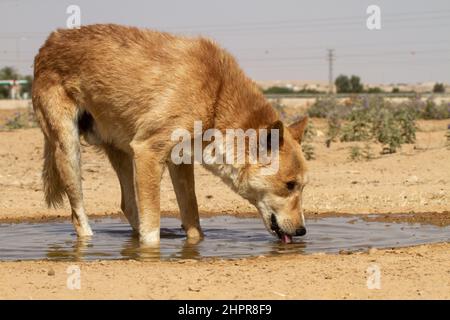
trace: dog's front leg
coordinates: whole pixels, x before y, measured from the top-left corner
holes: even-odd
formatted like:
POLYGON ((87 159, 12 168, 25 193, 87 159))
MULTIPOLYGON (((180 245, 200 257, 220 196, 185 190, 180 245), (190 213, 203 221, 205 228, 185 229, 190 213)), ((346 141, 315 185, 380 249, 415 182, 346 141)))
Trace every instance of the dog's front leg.
POLYGON ((151 144, 145 142, 133 143, 132 146, 134 152, 133 163, 136 201, 138 210, 139 224, 139 232, 140 242, 146 245, 158 245, 160 240, 160 184, 163 168, 162 156, 155 150, 151 148, 151 144))
POLYGON ((200 226, 198 208, 195 191, 194 172, 194 164, 184 164, 176 165, 170 162, 169 162, 168 166, 172 182, 179 207, 183 227, 186 232, 188 239, 193 240, 201 239, 203 236, 200 226))

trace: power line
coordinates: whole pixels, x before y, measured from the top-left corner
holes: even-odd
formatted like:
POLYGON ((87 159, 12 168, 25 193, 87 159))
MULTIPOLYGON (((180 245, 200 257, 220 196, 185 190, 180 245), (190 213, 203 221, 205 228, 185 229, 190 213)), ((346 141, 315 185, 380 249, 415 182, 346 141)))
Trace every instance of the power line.
MULTIPOLYGON (((364 18, 363 14, 358 16, 318 18, 312 19, 279 20, 262 22, 209 25, 183 26, 175 27, 162 27, 162 29, 174 30, 178 30, 186 32, 191 31, 222 32, 234 31, 238 33, 265 30, 263 29, 276 30, 286 28, 290 29, 301 28, 311 28, 324 27, 328 28, 345 27, 356 25, 360 25, 364 18)), ((440 19, 447 21, 450 17, 450 11, 431 11, 400 13, 383 16, 383 22, 406 22, 413 21, 416 27, 418 22, 434 22, 440 19)), ((49 34, 51 32, 25 32, 19 33, 0 33, 0 38, 13 38, 26 35, 31 38, 40 38, 49 34)), ((317 31, 322 31, 322 28, 317 31)))
MULTIPOLYGON (((357 58, 361 57, 382 56, 393 56, 400 55, 411 56, 415 56, 420 54, 435 53, 450 53, 450 48, 445 50, 417 50, 387 51, 366 53, 350 54, 339 55, 339 58, 357 58)), ((285 61, 308 60, 322 60, 323 58, 317 55, 311 56, 302 56, 304 57, 295 56, 281 57, 283 56, 274 57, 270 57, 250 59, 238 59, 241 61, 285 61)))
MULTIPOLYGON (((261 26, 270 26, 282 24, 299 24, 323 23, 328 25, 332 22, 345 22, 348 20, 354 20, 361 21, 362 15, 357 16, 335 17, 304 19, 273 20, 247 22, 241 23, 204 25, 191 25, 167 27, 164 29, 181 29, 186 30, 210 29, 223 30, 231 28, 233 29, 237 28, 261 26)), ((422 19, 428 15, 439 15, 450 14, 450 11, 446 10, 439 10, 441 11, 431 10, 433 11, 409 12, 396 13, 385 15, 383 16, 383 20, 390 20, 394 19, 399 20, 403 18, 400 17, 406 17, 404 19, 413 19, 418 20, 422 19)))

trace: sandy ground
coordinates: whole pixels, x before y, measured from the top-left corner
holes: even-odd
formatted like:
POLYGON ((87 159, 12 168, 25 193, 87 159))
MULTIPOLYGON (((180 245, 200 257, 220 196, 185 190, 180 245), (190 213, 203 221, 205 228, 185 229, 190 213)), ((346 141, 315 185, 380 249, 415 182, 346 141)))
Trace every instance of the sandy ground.
MULTIPOLYGON (((335 143, 328 149, 324 144, 325 123, 321 120, 314 120, 318 134, 313 143, 315 149, 316 159, 308 163, 311 183, 304 190, 304 209, 310 213, 323 213, 328 212, 341 213, 441 212, 450 210, 450 150, 446 148, 445 130, 449 121, 422 121, 415 145, 404 145, 398 154, 379 156, 377 146, 373 146, 374 160, 355 162, 348 159, 351 143, 335 143)), ((12 218, 62 216, 69 214, 68 206, 61 210, 49 210, 44 206, 41 179, 43 139, 40 129, 35 128, 0 132, 0 218, 12 218)), ((117 178, 106 158, 91 147, 83 147, 82 155, 83 169, 83 186, 87 212, 93 215, 111 214, 119 212, 120 191, 117 178)), ((252 206, 229 189, 217 178, 198 165, 196 169, 196 189, 200 210, 205 214, 257 214, 252 206)), ((167 214, 172 214, 178 211, 175 196, 166 170, 162 183, 161 192, 161 209, 167 214)))
POLYGON ((258 258, 222 261, 213 260, 207 261, 184 260, 175 262, 104 261, 77 263, 48 262, 44 261, 26 262, 0 262, 0 299, 18 298, 23 299, 84 299, 88 298, 101 299, 450 299, 450 275, 449 244, 435 244, 395 250, 377 250, 373 252, 348 255, 325 255, 262 257, 258 258), (74 264, 80 269, 80 289, 71 289, 76 282, 66 271, 74 264), (379 289, 369 289, 367 283, 372 284, 372 270, 380 270, 379 289))
MULTIPOLYGON (((66 286, 66 270, 70 263, 38 261, 32 262, 0 262, 0 298, 185 298, 202 299, 225 298, 275 299, 326 298, 362 299, 373 298, 450 298, 450 244, 436 244, 410 248, 390 250, 379 250, 370 254, 265 257, 232 261, 189 261, 171 262, 103 261, 78 263, 82 273, 82 290, 69 290, 66 286), (366 284, 366 270, 372 264, 379 266, 382 278, 381 290, 368 290, 366 284)), ((445 132, 449 121, 420 121, 417 143, 403 147, 398 154, 379 156, 377 146, 372 147, 377 158, 370 161, 353 162, 348 159, 350 143, 334 143, 328 150, 324 144, 325 122, 313 119, 318 134, 313 143, 317 159, 309 162, 311 182, 305 189, 304 208, 308 214, 413 213, 423 223, 436 212, 445 213, 438 218, 447 221, 450 208, 450 150, 446 148, 445 132)), ((0 131, 0 220, 46 219, 50 217, 66 217, 70 214, 67 205, 64 209, 50 210, 44 206, 40 176, 41 172, 43 139, 39 128, 0 131)), ((82 147, 84 193, 87 211, 91 215, 119 214, 120 192, 116 176, 105 158, 90 147, 82 147)), ((196 169, 196 188, 200 210, 203 216, 215 214, 256 215, 255 209, 231 191, 217 178, 198 165, 196 169)), ((162 210, 165 215, 177 215, 178 211, 174 194, 166 171, 162 182, 161 195, 162 210)), ((14 112, 8 109, 8 115, 0 113, 0 121, 14 112)))

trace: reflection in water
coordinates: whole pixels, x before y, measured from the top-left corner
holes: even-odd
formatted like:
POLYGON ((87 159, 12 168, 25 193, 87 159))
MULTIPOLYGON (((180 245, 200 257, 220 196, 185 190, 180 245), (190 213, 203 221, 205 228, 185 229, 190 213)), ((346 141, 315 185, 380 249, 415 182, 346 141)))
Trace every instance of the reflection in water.
POLYGON ((4 224, 0 224, 0 260, 24 260, 31 259, 68 260, 75 261, 101 259, 125 259, 148 260, 171 259, 199 259, 208 257, 227 258, 237 258, 261 255, 304 254, 315 252, 337 252, 341 250, 362 250, 371 247, 395 247, 434 242, 450 241, 450 227, 439 227, 428 225, 416 225, 397 223, 389 224, 374 222, 365 222, 358 218, 329 217, 307 221, 308 233, 291 244, 283 244, 266 231, 260 219, 245 219, 227 216, 219 216, 202 220, 205 237, 202 241, 187 241, 184 232, 179 226, 179 220, 174 218, 162 218, 161 241, 159 247, 142 247, 137 237, 127 223, 118 218, 97 219, 93 224, 94 236, 86 240, 77 239, 70 221, 63 222, 4 224))

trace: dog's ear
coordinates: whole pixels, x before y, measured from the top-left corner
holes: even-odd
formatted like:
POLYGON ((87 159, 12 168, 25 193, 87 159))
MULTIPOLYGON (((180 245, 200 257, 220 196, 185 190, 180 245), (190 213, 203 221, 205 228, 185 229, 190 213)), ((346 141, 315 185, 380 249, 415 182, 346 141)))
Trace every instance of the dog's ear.
POLYGON ((308 123, 308 118, 309 117, 305 116, 304 117, 291 125, 288 128, 290 132, 294 139, 300 143, 302 142, 302 139, 306 128, 308 123))
POLYGON ((271 147, 271 140, 272 136, 271 135, 272 129, 278 130, 279 142, 279 146, 281 146, 283 142, 284 125, 283 124, 280 120, 277 120, 269 126, 267 128, 267 148, 270 149, 271 147))

